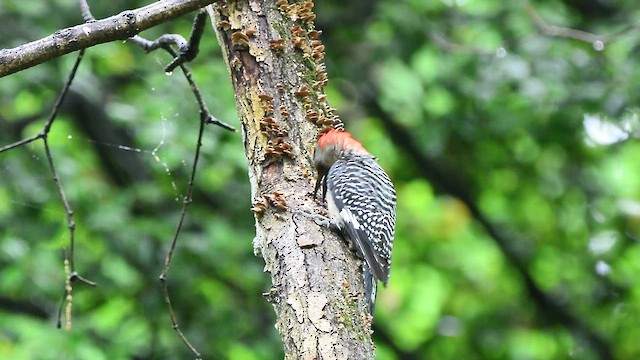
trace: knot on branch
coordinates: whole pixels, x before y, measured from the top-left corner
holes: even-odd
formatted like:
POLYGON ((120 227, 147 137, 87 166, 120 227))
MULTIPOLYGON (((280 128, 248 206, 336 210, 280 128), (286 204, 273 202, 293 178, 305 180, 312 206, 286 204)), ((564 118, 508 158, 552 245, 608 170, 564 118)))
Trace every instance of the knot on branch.
POLYGON ((125 31, 126 37, 130 37, 135 35, 141 31, 137 26, 137 21, 136 12, 129 10, 120 13, 116 21, 116 31, 122 26, 125 31))

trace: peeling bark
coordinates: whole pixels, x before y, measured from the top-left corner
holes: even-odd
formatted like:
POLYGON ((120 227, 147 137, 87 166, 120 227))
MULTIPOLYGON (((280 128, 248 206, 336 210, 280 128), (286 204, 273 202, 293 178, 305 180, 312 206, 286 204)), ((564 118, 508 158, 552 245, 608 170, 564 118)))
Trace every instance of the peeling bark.
POLYGON ((374 347, 370 337, 371 319, 366 311, 361 274, 361 263, 337 234, 321 227, 305 216, 298 215, 294 211, 318 212, 320 207, 312 197, 315 173, 311 159, 320 128, 340 123, 328 104, 323 89, 327 81, 322 62, 324 51, 313 25, 312 2, 308 0, 295 3, 284 0, 221 1, 208 9, 229 69, 235 93, 235 98, 241 123, 252 191, 253 210, 256 215, 256 236, 253 244, 255 253, 265 259, 265 270, 272 275, 273 287, 266 297, 274 306, 277 317, 276 327, 281 334, 287 359, 374 359, 374 347))

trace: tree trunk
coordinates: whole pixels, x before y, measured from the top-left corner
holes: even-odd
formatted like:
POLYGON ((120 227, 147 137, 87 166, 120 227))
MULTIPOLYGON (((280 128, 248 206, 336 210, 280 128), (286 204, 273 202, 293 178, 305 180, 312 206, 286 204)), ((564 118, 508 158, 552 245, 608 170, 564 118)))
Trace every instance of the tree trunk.
POLYGON ((273 305, 277 316, 276 327, 281 334, 287 359, 374 359, 374 348, 371 338, 371 317, 367 314, 363 294, 361 263, 337 234, 321 227, 307 217, 294 213, 298 211, 314 212, 320 209, 319 203, 312 197, 315 178, 312 156, 319 130, 323 127, 339 124, 339 120, 327 103, 323 88, 327 82, 323 64, 324 48, 318 39, 319 33, 313 29, 313 4, 310 0, 289 4, 286 0, 240 0, 219 2, 208 9, 229 69, 234 88, 236 103, 241 123, 252 191, 253 210, 256 216, 256 236, 253 244, 256 255, 263 256, 274 285, 265 296, 273 305))

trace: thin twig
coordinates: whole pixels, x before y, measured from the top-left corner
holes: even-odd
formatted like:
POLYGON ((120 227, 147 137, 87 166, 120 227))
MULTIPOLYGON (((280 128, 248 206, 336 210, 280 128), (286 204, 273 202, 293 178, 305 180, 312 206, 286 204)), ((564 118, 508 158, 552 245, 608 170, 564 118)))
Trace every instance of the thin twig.
POLYGON ((179 66, 186 78, 199 106, 201 114, 206 114, 206 118, 205 123, 210 123, 221 127, 230 131, 237 131, 234 127, 218 119, 211 114, 207 107, 200 90, 193 78, 191 73, 185 62, 191 61, 197 54, 206 18, 206 11, 199 9, 193 22, 192 33, 187 43, 182 36, 174 34, 166 34, 153 41, 148 40, 138 35, 127 40, 148 52, 161 48, 168 52, 174 59, 165 69, 165 73, 171 71, 177 66, 179 66), (178 53, 171 48, 170 44, 175 44, 178 48, 178 53))
POLYGON ((67 279, 64 293, 58 313, 57 326, 61 326, 62 307, 66 299, 71 299, 70 286, 66 285, 77 281, 94 287, 96 283, 79 275, 75 268, 75 222, 73 218, 73 212, 59 177, 48 140, 48 136, 62 104, 69 91, 84 55, 84 49, 79 51, 75 62, 53 106, 49 116, 42 129, 39 133, 0 148, 0 153, 9 150, 25 145, 37 140, 42 140, 48 164, 58 193, 65 211, 69 233, 69 253, 65 253, 65 269, 68 261, 68 270, 67 279))
MULTIPOLYGON (((70 315, 71 283, 77 281, 92 286, 96 286, 96 283, 78 275, 75 269, 75 222, 73 218, 73 211, 69 203, 55 166, 48 141, 48 135, 62 103, 68 92, 84 55, 84 49, 79 52, 75 63, 70 72, 67 80, 53 108, 50 116, 43 129, 38 135, 43 140, 46 156, 55 185, 62 202, 66 215, 70 238, 69 243, 69 254, 65 253, 65 269, 67 260, 69 265, 67 279, 65 283, 65 291, 61 302, 63 305, 66 299, 68 307, 67 320, 67 330, 70 330, 70 315)), ((57 320, 58 328, 60 328, 61 324, 62 305, 61 305, 57 320)))
POLYGON ((67 296, 67 292, 66 285, 63 290, 63 294, 61 298, 60 303, 58 310, 57 317, 56 326, 58 329, 62 328, 62 313, 64 308, 65 302, 67 296))
MULTIPOLYGON (((205 102, 201 92, 194 79, 187 65, 183 63, 178 65, 182 70, 200 109, 200 115, 205 114, 205 124, 213 124, 221 127, 225 129, 233 132, 237 131, 234 127, 218 119, 211 114, 205 102)), ((169 52, 172 56, 176 57, 176 53, 169 47, 165 47, 164 49, 169 52)))
POLYGON ((126 40, 127 42, 131 42, 137 45, 142 48, 146 52, 150 52, 161 48, 165 48, 166 45, 174 44, 179 49, 186 49, 188 46, 188 42, 181 35, 177 34, 164 34, 153 41, 148 40, 138 35, 132 37, 126 40))
MULTIPOLYGON (((527 13, 540 32, 546 36, 567 38, 589 43, 597 50, 603 50, 606 43, 612 42, 619 36, 636 28, 636 24, 630 24, 609 34, 604 35, 600 35, 576 29, 569 28, 550 25, 546 22, 529 2, 525 2, 524 5, 527 13)), ((496 55, 500 57, 500 54, 505 55, 507 50, 503 47, 499 47, 495 50, 489 51, 455 43, 451 41, 441 34, 431 30, 428 35, 433 42, 445 50, 454 53, 460 53, 474 55, 496 55)))
MULTIPOLYGON (((454 53, 459 53, 466 54, 483 56, 492 55, 496 55, 496 50, 486 50, 468 46, 466 46, 452 42, 441 34, 434 31, 430 31, 428 35, 432 41, 446 51, 454 53)), ((498 49, 502 48, 503 47, 498 47, 498 49)))
POLYGON ((50 170, 53 176, 54 183, 57 190, 66 213, 67 221, 67 226, 69 230, 70 238, 70 257, 69 261, 72 272, 75 265, 75 262, 73 258, 75 243, 75 223, 73 219, 73 213, 63 188, 58 174, 55 167, 49 145, 47 136, 44 136, 43 139, 46 156, 50 170))
POLYGON ((525 2, 525 7, 528 14, 540 31, 544 34, 549 36, 562 37, 593 43, 597 41, 603 41, 603 37, 595 34, 575 29, 548 25, 535 9, 529 2, 525 2))
MULTIPOLYGON (((159 278, 161 282, 163 295, 173 328, 183 342, 197 358, 201 360, 201 354, 186 337, 180 328, 171 300, 167 283, 168 272, 185 219, 191 202, 197 166, 200 156, 205 125, 210 122, 232 131, 236 131, 233 127, 215 118, 209 111, 186 63, 194 59, 198 53, 199 45, 205 26, 206 12, 200 8, 194 19, 191 36, 188 42, 179 34, 165 34, 153 41, 148 40, 140 36, 136 35, 127 40, 148 52, 161 48, 168 52, 173 58, 172 62, 165 68, 165 72, 169 72, 179 66, 188 82, 200 109, 200 124, 193 164, 186 194, 180 216, 164 265, 163 270, 159 278), (174 51, 171 45, 175 45, 179 51, 174 51)), ((79 0, 85 21, 93 19, 91 12, 86 0, 79 0)))
POLYGON ((200 108, 200 123, 193 163, 186 194, 178 223, 168 252, 166 256, 162 272, 159 276, 162 286, 163 295, 173 328, 183 342, 198 359, 202 357, 200 353, 184 334, 180 328, 172 303, 167 283, 168 274, 176 247, 192 198, 193 189, 197 167, 199 161, 205 124, 212 123, 231 131, 236 131, 235 128, 215 118, 208 109, 199 88, 194 80, 186 62, 190 61, 197 55, 207 13, 200 9, 194 19, 192 31, 188 44, 181 36, 173 34, 166 34, 153 41, 148 40, 137 35, 128 40, 148 52, 161 48, 168 52, 175 59, 165 68, 165 72, 170 72, 176 67, 180 67, 200 108), (175 44, 179 52, 172 49, 171 44, 175 44))
POLYGON ((48 142, 48 135, 50 130, 59 111, 61 105, 69 90, 79 66, 84 56, 84 49, 79 52, 79 54, 70 72, 67 80, 53 108, 49 118, 45 124, 43 130, 37 135, 43 139, 45 151, 48 162, 53 178, 56 187, 60 197, 67 216, 67 224, 70 236, 69 251, 69 258, 72 281, 78 280, 92 286, 96 286, 94 282, 85 279, 77 275, 75 268, 75 223, 73 219, 73 212, 67 198, 63 188, 53 160, 48 142))
POLYGON ((32 136, 7 145, 0 148, 0 153, 1 153, 8 150, 25 145, 41 138, 41 134, 37 134, 32 136))
POLYGON ((179 236, 189 207, 192 202, 192 197, 193 189, 197 167, 199 161, 203 135, 205 126, 209 115, 201 112, 200 125, 192 168, 187 190, 177 227, 173 237, 171 245, 166 257, 163 270, 159 278, 162 284, 162 289, 164 296, 164 300, 167 305, 173 328, 182 340, 193 353, 197 359, 201 359, 201 355, 189 341, 180 329, 179 325, 172 306, 167 285, 167 276, 179 236))
POLYGON ((193 22, 191 35, 186 47, 178 47, 179 52, 179 56, 175 57, 173 61, 165 68, 165 72, 171 72, 177 66, 185 62, 189 62, 195 58, 199 51, 199 46, 206 22, 207 15, 205 9, 199 9, 197 12, 193 22))
MULTIPOLYGON (((183 72, 197 101, 200 111, 200 124, 193 164, 187 190, 178 224, 160 276, 164 298, 167 305, 173 328, 182 340, 199 360, 202 356, 181 331, 171 302, 167 284, 167 277, 171 262, 192 198, 197 166, 200 156, 205 125, 211 123, 218 125, 228 130, 235 131, 234 127, 219 120, 210 113, 199 89, 185 63, 194 59, 198 52, 199 42, 203 33, 206 16, 206 11, 200 10, 197 14, 193 26, 192 33, 188 42, 178 35, 168 34, 163 36, 152 42, 136 35, 129 40, 147 51, 151 51, 159 48, 166 50, 175 59, 166 67, 167 72, 179 66, 183 72), (177 45, 178 53, 172 49, 171 44, 177 45)), ((54 163, 48 140, 48 135, 62 103, 72 83, 84 53, 84 49, 79 52, 78 57, 43 129, 40 133, 0 148, 0 152, 15 148, 29 143, 39 139, 43 140, 46 155, 56 188, 59 194, 66 213, 70 239, 69 253, 65 252, 65 267, 68 263, 67 285, 75 281, 79 281, 95 287, 95 283, 79 275, 75 270, 75 260, 74 256, 75 242, 75 223, 73 219, 73 212, 66 196, 54 163)), ((79 0, 82 15, 86 22, 96 22, 86 0, 79 0)), ((58 313, 57 327, 61 327, 62 310, 66 299, 71 299, 70 286, 66 286, 58 313)))
POLYGON ((89 6, 86 0, 79 0, 79 3, 82 15, 85 22, 95 21, 95 17, 92 14, 89 6))
POLYGON ((596 50, 603 50, 606 43, 612 42, 621 35, 634 29, 638 26, 634 24, 629 24, 620 29, 605 35, 600 35, 576 29, 569 28, 550 25, 546 22, 531 4, 530 2, 526 1, 525 4, 525 9, 532 20, 541 33, 548 36, 557 37, 561 37, 586 42, 592 44, 596 50))

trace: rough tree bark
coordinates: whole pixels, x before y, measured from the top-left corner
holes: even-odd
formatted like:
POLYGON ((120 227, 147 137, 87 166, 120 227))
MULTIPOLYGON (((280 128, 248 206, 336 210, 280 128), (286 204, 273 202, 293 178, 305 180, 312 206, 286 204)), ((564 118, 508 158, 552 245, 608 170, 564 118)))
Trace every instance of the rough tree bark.
POLYGON ((273 305, 277 316, 276 327, 282 335, 286 359, 374 359, 374 348, 371 338, 371 319, 365 309, 361 276, 361 263, 334 232, 322 228, 305 216, 296 215, 296 211, 314 212, 320 206, 312 197, 315 174, 312 157, 319 129, 340 122, 328 104, 323 89, 327 82, 323 63, 324 47, 318 39, 319 32, 314 29, 313 1, 290 2, 286 0, 229 0, 218 2, 208 9, 229 69, 242 128, 252 190, 253 210, 256 215, 256 235, 253 246, 256 254, 265 259, 265 268, 272 276, 273 286, 265 296, 273 305))

